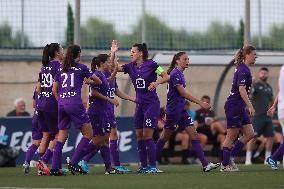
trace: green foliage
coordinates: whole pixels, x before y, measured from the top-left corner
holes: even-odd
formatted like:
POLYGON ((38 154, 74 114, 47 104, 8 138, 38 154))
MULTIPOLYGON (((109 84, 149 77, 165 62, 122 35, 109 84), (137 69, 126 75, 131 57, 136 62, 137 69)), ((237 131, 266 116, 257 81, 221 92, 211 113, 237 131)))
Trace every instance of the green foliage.
MULTIPOLYGON (((14 35, 13 34, 11 26, 6 23, 2 24, 4 25, 0 25, 0 45, 1 47, 10 48, 17 48, 21 47, 21 42, 22 38, 21 33, 20 31, 16 31, 14 35)), ((31 45, 31 43, 29 39, 25 34, 23 37, 23 42, 24 47, 27 47, 31 45)))
POLYGON ((92 17, 87 20, 86 24, 81 27, 81 45, 85 47, 99 48, 108 49, 110 48, 111 42, 114 39, 116 39, 116 32, 115 32, 113 24, 104 22, 99 20, 99 19, 92 17))
POLYGON ((74 20, 72 8, 70 4, 68 2, 67 15, 67 23, 66 36, 66 40, 65 45, 68 46, 74 44, 74 20))

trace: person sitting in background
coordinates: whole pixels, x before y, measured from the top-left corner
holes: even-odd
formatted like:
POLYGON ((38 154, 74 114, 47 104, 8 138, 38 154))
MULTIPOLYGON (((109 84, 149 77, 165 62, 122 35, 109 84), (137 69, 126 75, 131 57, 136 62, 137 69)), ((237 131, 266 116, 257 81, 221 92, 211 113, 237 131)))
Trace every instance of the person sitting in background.
POLYGON ((30 114, 29 113, 25 111, 26 104, 24 99, 22 98, 17 98, 16 100, 15 98, 14 105, 15 105, 15 109, 9 112, 9 114, 8 112, 6 116, 8 117, 15 116, 30 116, 30 114))
MULTIPOLYGON (((207 136, 208 138, 208 142, 215 144, 219 144, 220 145, 220 149, 222 149, 222 144, 225 138, 226 130, 222 125, 220 122, 215 119, 215 115, 214 111, 210 110, 202 109, 202 108, 196 111, 197 131, 199 133, 201 133, 207 136)), ((204 95, 201 99, 201 101, 210 104, 210 97, 206 95, 204 95)))

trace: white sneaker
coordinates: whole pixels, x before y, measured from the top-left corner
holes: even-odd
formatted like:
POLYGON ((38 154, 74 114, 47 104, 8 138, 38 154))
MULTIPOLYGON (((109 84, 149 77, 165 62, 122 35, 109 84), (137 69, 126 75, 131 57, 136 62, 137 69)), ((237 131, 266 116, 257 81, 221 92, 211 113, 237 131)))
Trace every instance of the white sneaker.
POLYGON ((221 164, 219 163, 214 164, 214 163, 209 162, 209 164, 207 166, 203 167, 203 171, 206 172, 208 172, 219 167, 221 164))
POLYGON ((250 161, 245 161, 245 165, 252 165, 252 162, 250 161))
POLYGON ((236 171, 240 171, 236 164, 235 165, 234 159, 231 159, 231 160, 230 164, 232 168, 236 171))
POLYGON ((221 165, 220 171, 223 172, 238 172, 239 171, 238 167, 237 169, 231 165, 230 164, 226 166, 221 165))

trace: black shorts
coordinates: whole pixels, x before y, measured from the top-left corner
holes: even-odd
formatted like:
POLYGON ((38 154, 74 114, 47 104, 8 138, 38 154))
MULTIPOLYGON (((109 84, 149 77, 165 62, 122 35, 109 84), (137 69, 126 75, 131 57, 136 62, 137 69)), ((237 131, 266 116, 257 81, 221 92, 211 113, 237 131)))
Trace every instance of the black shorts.
POLYGON ((252 118, 252 124, 257 137, 261 136, 262 134, 265 137, 273 137, 274 135, 274 130, 271 118, 265 115, 261 115, 263 116, 256 116, 252 118))

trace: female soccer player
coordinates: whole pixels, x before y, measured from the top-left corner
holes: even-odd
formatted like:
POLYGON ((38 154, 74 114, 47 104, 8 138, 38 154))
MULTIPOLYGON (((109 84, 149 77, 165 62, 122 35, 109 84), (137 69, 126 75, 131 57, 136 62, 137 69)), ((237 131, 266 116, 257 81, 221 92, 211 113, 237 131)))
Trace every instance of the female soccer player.
POLYGON ((47 164, 49 160, 52 156, 54 145, 55 145, 58 132, 58 103, 52 92, 53 81, 55 76, 56 72, 60 66, 60 61, 62 61, 64 55, 63 50, 60 44, 56 43, 47 44, 44 48, 42 58, 42 66, 41 70, 39 74, 39 80, 40 86, 37 87, 37 91, 40 91, 39 98, 37 102, 38 108, 38 121, 42 128, 44 139, 48 136, 50 141, 48 148, 43 156, 39 160, 36 164, 39 170, 47 169, 47 164))
POLYGON ((58 126, 59 130, 58 139, 54 149, 52 160, 52 169, 50 170, 50 174, 57 176, 64 174, 60 171, 62 158, 62 149, 65 142, 68 136, 68 132, 70 125, 71 121, 74 123, 76 128, 80 129, 83 136, 78 145, 74 153, 68 166, 69 169, 72 174, 79 173, 86 173, 77 165, 81 157, 81 155, 84 149, 89 143, 93 133, 92 128, 89 117, 83 105, 81 97, 81 89, 85 78, 89 78, 93 80, 95 84, 101 84, 102 82, 97 76, 93 75, 86 65, 80 63, 81 51, 81 47, 77 45, 73 45, 68 47, 66 56, 62 66, 57 72, 55 77, 55 81, 53 85, 53 94, 57 97, 58 101, 58 126))
POLYGON ((233 158, 237 155, 247 142, 251 140, 254 136, 254 132, 249 116, 252 116, 256 113, 250 101, 248 96, 252 82, 252 78, 250 70, 248 66, 253 65, 257 59, 255 47, 249 45, 239 49, 235 56, 235 61, 236 67, 233 79, 231 92, 226 102, 224 107, 227 120, 227 134, 225 140, 223 144, 223 159, 220 171, 229 172, 236 171, 240 171, 235 165, 231 157, 233 158), (244 134, 233 144, 239 133, 240 130, 244 134))
MULTIPOLYGON (((277 97, 276 97, 274 102, 270 109, 268 110, 267 114, 272 117, 276 109, 277 103, 278 105, 277 109, 278 113, 278 118, 282 128, 282 133, 284 130, 284 65, 282 65, 279 76, 278 84, 279 90, 277 97)), ((273 155, 268 158, 266 160, 269 165, 270 163, 271 168, 274 170, 278 170, 277 159, 284 154, 284 143, 282 143, 278 148, 273 154, 273 155)), ((283 157, 283 161, 284 163, 284 159, 283 157)))
POLYGON ((206 103, 199 100, 192 96, 185 90, 186 84, 183 72, 189 65, 189 60, 188 55, 184 52, 179 52, 174 56, 169 68, 167 72, 170 76, 168 88, 167 100, 166 113, 166 122, 164 128, 156 146, 156 150, 157 156, 161 155, 163 147, 167 141, 168 141, 175 130, 177 125, 188 133, 190 139, 197 156, 200 160, 202 164, 204 173, 216 168, 221 164, 214 164, 209 162, 205 159, 203 150, 198 139, 198 135, 194 126, 193 122, 191 118, 185 109, 185 99, 189 100, 197 104, 206 109, 210 109, 210 105, 206 103))
POLYGON ((122 71, 130 76, 136 92, 136 108, 134 118, 134 123, 136 131, 136 135, 138 142, 138 150, 141 166, 137 172, 140 173, 157 173, 161 171, 156 167, 156 149, 155 144, 153 140, 153 133, 157 126, 159 115, 160 104, 158 96, 155 89, 158 85, 166 82, 169 78, 168 74, 155 62, 148 58, 148 51, 147 47, 145 43, 141 44, 133 44, 131 51, 131 62, 118 67, 118 71, 122 71), (157 81, 157 75, 162 76, 157 81), (149 161, 149 167, 148 164, 148 159, 149 161))
MULTIPOLYGON (((32 120, 32 143, 29 147, 26 153, 25 157, 25 161, 23 165, 24 169, 24 171, 26 174, 30 172, 30 162, 41 143, 43 136, 40 125, 39 126, 38 118, 37 101, 39 96, 35 89, 33 97, 33 102, 34 114, 32 120)), ((42 142, 42 148, 39 149, 39 153, 44 153, 46 149, 45 147, 47 146, 48 142, 47 140, 43 140, 46 141, 44 146, 42 142)), ((40 175, 40 172, 39 173, 40 175)))

